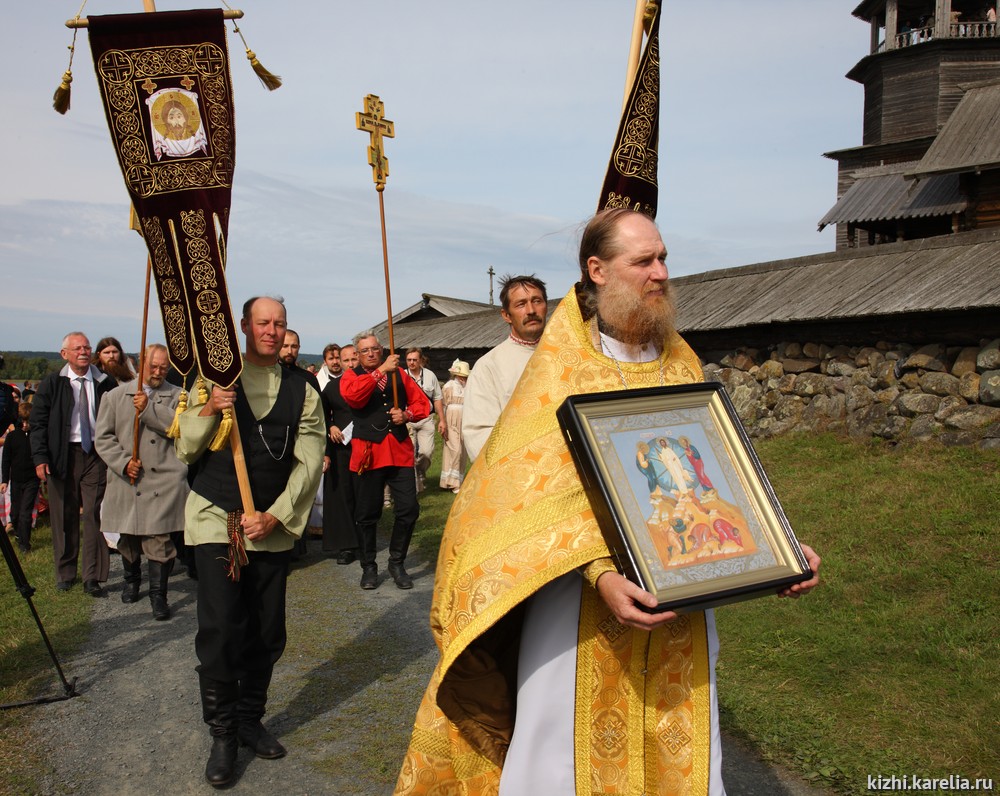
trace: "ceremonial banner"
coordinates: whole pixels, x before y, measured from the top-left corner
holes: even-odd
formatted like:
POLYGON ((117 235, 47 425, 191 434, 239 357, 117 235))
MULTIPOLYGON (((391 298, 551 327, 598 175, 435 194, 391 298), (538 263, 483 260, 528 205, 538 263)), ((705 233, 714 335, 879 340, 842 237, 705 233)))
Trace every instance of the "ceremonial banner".
POLYGON ((102 99, 116 152, 151 258, 171 362, 183 374, 196 365, 206 378, 226 387, 235 382, 243 366, 225 279, 225 251, 235 157, 235 130, 226 38, 222 10, 89 16, 90 43, 102 99))
POLYGON ((641 212, 652 218, 656 216, 658 191, 657 182, 659 111, 659 49, 658 36, 660 4, 656 2, 647 40, 626 106, 623 112, 597 210, 624 207, 641 212))

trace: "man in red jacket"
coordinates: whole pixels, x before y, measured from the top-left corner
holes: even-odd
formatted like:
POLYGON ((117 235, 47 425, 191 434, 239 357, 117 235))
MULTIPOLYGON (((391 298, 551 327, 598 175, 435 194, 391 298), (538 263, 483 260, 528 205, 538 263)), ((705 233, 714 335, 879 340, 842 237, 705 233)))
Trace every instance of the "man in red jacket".
POLYGON ((399 365, 399 354, 385 354, 374 332, 365 332, 354 339, 361 361, 355 369, 345 370, 340 387, 341 395, 353 412, 352 447, 350 466, 356 485, 356 516, 362 571, 361 588, 369 590, 379 586, 376 558, 376 528, 382 512, 384 489, 387 485, 393 497, 395 518, 389 545, 388 571, 399 589, 412 589, 412 580, 404 568, 404 561, 419 512, 414 475, 414 450, 405 424, 422 420, 429 415, 430 405, 426 395, 399 365))

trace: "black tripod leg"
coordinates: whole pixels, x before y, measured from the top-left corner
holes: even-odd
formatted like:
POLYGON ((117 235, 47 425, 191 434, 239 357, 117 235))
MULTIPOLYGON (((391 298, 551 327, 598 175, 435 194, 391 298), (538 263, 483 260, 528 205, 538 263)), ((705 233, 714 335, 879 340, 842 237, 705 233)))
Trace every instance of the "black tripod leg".
POLYGON ((41 636, 49 653, 63 685, 64 694, 59 696, 43 697, 18 703, 0 705, 0 709, 5 709, 65 700, 79 695, 75 688, 76 678, 71 681, 67 680, 32 600, 35 590, 28 582, 20 562, 8 538, 6 533, 0 532, 0 547, 17 589, 26 600, 33 616, 41 636))

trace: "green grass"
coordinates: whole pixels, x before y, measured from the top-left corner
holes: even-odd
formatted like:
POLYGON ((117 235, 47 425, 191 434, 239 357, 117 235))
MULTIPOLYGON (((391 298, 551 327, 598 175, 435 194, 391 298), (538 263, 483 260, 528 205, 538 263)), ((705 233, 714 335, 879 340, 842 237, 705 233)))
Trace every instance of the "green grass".
MULTIPOLYGON (((798 537, 820 553, 822 586, 802 600, 759 599, 716 610, 722 649, 718 671, 723 728, 746 739, 762 756, 786 766, 832 792, 864 794, 868 775, 1000 777, 996 740, 1000 710, 997 661, 1000 657, 1000 550, 996 526, 1000 511, 1000 454, 973 449, 860 443, 834 436, 796 435, 759 443, 757 449, 798 537)), ((400 644, 375 600, 366 614, 365 601, 340 603, 335 612, 315 609, 331 600, 328 583, 307 584, 311 568, 294 571, 289 610, 289 648, 282 665, 292 667, 301 652, 304 667, 297 711, 312 705, 336 712, 328 733, 338 752, 320 764, 333 778, 358 769, 391 786, 408 736, 409 720, 390 727, 374 720, 380 711, 412 711, 426 684, 426 670, 415 660, 428 650, 400 644)), ((5 573, 0 574, 0 699, 5 703, 62 691, 27 606, 5 573)), ((38 532, 39 551, 27 558, 26 567, 45 626, 61 659, 67 659, 87 635, 91 605, 79 588, 65 594, 54 591, 47 527, 38 532)), ((48 764, 30 749, 30 708, 0 712, 0 782, 12 782, 28 793, 48 764)), ((433 564, 453 495, 439 488, 440 439, 411 548, 418 557, 433 564)), ((426 597, 402 602, 405 621, 427 627, 426 597)), ((379 534, 386 535, 393 513, 386 511, 379 534)))
MULTIPOLYGON (((1 562, 0 568, 0 704, 13 704, 41 697, 62 696, 64 690, 26 600, 17 588, 6 562, 1 562)), ((19 557, 28 584, 36 589, 32 601, 59 660, 62 665, 89 636, 92 599, 84 594, 79 585, 67 592, 57 592, 54 580, 50 528, 44 514, 32 536, 33 552, 19 557)), ((39 751, 42 746, 33 741, 31 721, 33 705, 0 711, 0 780, 14 792, 39 792, 38 777, 49 768, 39 751)))
POLYGON ((820 588, 798 602, 761 599, 720 609, 717 615, 722 650, 718 672, 724 726, 752 742, 763 754, 843 793, 864 793, 868 774, 985 777, 1000 775, 995 741, 1000 705, 996 680, 1000 643, 1000 592, 997 573, 1000 557, 995 525, 1000 514, 1000 457, 995 453, 963 448, 854 443, 832 436, 792 435, 756 446, 798 538, 816 548, 822 558, 820 588))

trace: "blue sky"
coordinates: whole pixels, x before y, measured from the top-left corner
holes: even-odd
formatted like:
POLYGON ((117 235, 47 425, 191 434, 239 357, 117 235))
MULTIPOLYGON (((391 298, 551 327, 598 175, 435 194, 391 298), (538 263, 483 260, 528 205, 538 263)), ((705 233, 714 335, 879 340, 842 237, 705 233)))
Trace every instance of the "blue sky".
MULTIPOLYGON (((241 29, 262 62, 286 81, 275 93, 264 90, 251 72, 238 37, 230 36, 237 125, 237 156, 227 274, 234 307, 254 293, 281 293, 307 353, 385 319, 378 201, 366 160, 367 136, 355 129, 354 117, 367 93, 380 94, 397 135, 385 144, 391 172, 385 198, 394 312, 415 303, 423 292, 487 301, 487 272, 537 272, 560 297, 576 279, 575 252, 580 225, 593 212, 619 119, 633 9, 633 0, 506 0, 502 3, 391 0, 378 4, 301 0, 245 0, 241 29)), ((668 268, 679 275, 833 250, 833 229, 818 234, 815 225, 836 200, 836 166, 821 153, 861 144, 862 88, 843 76, 867 52, 869 28, 850 14, 857 0, 676 3, 664 0, 661 36, 660 226, 670 252, 668 268)), ((66 66, 71 33, 63 23, 79 9, 79 0, 20 3, 0 29, 0 52, 7 123, 0 127, 3 190, 0 194, 0 350, 55 349, 64 333, 80 327, 94 340, 111 333, 131 351, 139 347, 146 250, 138 236, 127 229, 128 200, 101 111, 86 34, 78 35, 71 110, 64 118, 51 110, 51 96, 66 66)), ((88 0, 85 14, 139 12, 141 0, 88 0)), ((159 11, 191 7, 191 1, 158 0, 159 11)), ((148 339, 162 341, 162 326, 154 312, 148 339)))

